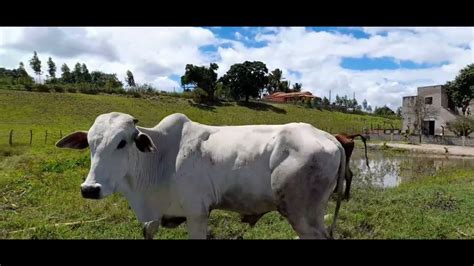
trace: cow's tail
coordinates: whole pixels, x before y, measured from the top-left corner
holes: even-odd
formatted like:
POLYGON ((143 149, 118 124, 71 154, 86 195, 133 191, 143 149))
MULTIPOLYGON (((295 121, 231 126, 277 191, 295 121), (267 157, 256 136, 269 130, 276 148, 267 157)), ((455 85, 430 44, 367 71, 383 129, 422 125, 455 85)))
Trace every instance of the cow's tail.
POLYGON ((341 159, 338 171, 337 190, 337 201, 334 215, 332 223, 330 228, 329 233, 330 238, 333 238, 333 233, 335 229, 339 211, 341 203, 343 196, 343 185, 342 185, 345 178, 346 170, 346 157, 344 149, 341 145, 337 145, 340 149, 341 159))
POLYGON ((369 165, 367 152, 366 139, 363 135, 359 134, 356 134, 348 136, 349 138, 354 139, 356 137, 360 137, 364 144, 365 152, 366 164, 369 170, 370 168, 370 166, 369 165))

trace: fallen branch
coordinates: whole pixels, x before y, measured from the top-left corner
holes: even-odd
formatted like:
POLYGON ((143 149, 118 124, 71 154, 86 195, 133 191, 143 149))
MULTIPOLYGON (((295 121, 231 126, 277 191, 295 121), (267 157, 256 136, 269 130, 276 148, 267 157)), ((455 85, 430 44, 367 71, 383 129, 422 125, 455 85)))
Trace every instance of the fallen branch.
MULTIPOLYGON (((107 219, 107 217, 105 217, 95 220, 82 221, 63 223, 59 223, 51 225, 52 226, 56 227, 63 226, 79 225, 80 224, 92 223, 100 221, 107 219)), ((30 228, 19 230, 8 232, 11 233, 15 233, 32 230, 35 230, 39 227, 32 227, 30 228)))

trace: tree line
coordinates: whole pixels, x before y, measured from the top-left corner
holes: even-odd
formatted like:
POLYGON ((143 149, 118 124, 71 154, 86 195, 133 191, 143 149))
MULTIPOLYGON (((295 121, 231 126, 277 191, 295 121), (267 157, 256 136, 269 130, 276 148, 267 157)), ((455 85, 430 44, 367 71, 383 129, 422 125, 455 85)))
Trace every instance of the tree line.
MULTIPOLYGON (((199 66, 188 63, 185 67, 185 72, 181 79, 181 84, 183 88, 182 96, 192 97, 195 102, 211 104, 221 100, 244 100, 248 102, 250 98, 258 98, 263 95, 278 92, 300 92, 303 87, 302 83, 295 83, 290 87, 290 81, 283 76, 283 71, 277 68, 269 72, 265 63, 258 61, 247 61, 232 65, 228 71, 220 78, 218 78, 217 71, 219 67, 216 63, 212 63, 208 66, 199 66)), ((110 74, 99 71, 90 71, 85 63, 77 62, 72 70, 65 63, 60 66, 61 75, 57 77, 57 65, 50 56, 46 63, 46 78, 42 81, 42 63, 35 50, 29 63, 36 76, 37 83, 36 90, 46 92, 52 89, 58 92, 66 91, 70 92, 95 93, 101 92, 108 93, 125 93, 124 84, 118 79, 116 74, 110 74)), ((354 111, 362 111, 371 112, 372 108, 365 99, 360 106, 356 99, 350 99, 346 96, 339 97, 337 94, 335 101, 331 104, 326 97, 322 99, 316 97, 313 102, 301 102, 308 107, 332 107, 350 108, 354 111)), ((33 78, 28 75, 21 61, 19 68, 12 70, 0 69, 0 77, 8 76, 20 84, 24 84, 27 90, 32 90, 33 78)), ((137 85, 132 72, 129 69, 126 73, 125 83, 130 93, 139 98, 141 94, 150 94, 155 93, 156 89, 149 85, 137 85)), ((375 115, 390 116, 395 113, 386 106, 379 108, 375 108, 375 115)))
MULTIPOLYGON (((56 64, 50 56, 46 63, 46 79, 42 80, 43 70, 43 64, 35 50, 32 57, 28 62, 35 75, 37 80, 28 75, 23 62, 19 62, 19 68, 10 70, 4 68, 0 68, 0 84, 9 84, 22 86, 27 90, 36 90, 45 92, 52 90, 59 92, 65 92, 63 91, 74 92, 79 91, 85 93, 89 93, 93 94, 101 92, 110 93, 127 93, 124 89, 124 83, 120 81, 115 73, 107 73, 100 71, 90 71, 85 63, 77 62, 72 69, 65 63, 60 66, 61 75, 57 77, 57 68, 56 64)), ((134 92, 134 90, 139 89, 151 91, 148 85, 137 86, 134 79, 132 72, 128 69, 125 80, 126 84, 130 89, 129 92, 134 92)))
POLYGON ((232 99, 237 101, 244 100, 248 102, 251 97, 259 97, 264 93, 270 94, 278 91, 287 92, 300 92, 302 88, 302 83, 295 83, 290 89, 290 83, 282 76, 282 70, 277 68, 269 73, 266 64, 260 61, 246 61, 242 63, 233 64, 230 68, 221 78, 217 78, 218 65, 212 62, 208 67, 204 66, 198 66, 191 64, 186 65, 184 74, 181 78, 181 84, 185 92, 186 91, 194 90, 197 101, 211 103, 221 99, 232 99))

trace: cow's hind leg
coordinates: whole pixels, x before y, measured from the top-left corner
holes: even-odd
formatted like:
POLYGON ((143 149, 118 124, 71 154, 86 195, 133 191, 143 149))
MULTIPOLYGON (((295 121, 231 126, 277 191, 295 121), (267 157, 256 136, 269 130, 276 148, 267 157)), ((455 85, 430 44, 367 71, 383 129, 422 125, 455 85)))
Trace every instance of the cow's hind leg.
POLYGON ((160 223, 160 221, 148 221, 150 222, 145 222, 143 228, 143 233, 144 239, 149 240, 153 239, 159 227, 160 223))
MULTIPOLYGON (((280 212, 288 221, 299 237, 299 239, 325 239, 330 238, 326 230, 324 222, 324 209, 310 204, 305 204, 306 208, 299 208, 294 210, 292 209, 284 214, 280 212), (313 214, 309 213, 313 211, 313 214)), ((292 204, 290 203, 287 205, 292 206, 292 204)))
POLYGON ((324 215, 326 211, 327 202, 332 191, 328 184, 324 184, 324 182, 307 182, 307 180, 301 180, 299 177, 298 179, 281 187, 281 189, 276 191, 277 205, 277 209, 289 222, 298 235, 300 239, 325 239, 329 238, 324 221, 324 215))
POLYGON ((187 217, 188 237, 190 239, 207 239, 208 235, 208 217, 204 215, 200 215, 202 216, 195 216, 187 217))

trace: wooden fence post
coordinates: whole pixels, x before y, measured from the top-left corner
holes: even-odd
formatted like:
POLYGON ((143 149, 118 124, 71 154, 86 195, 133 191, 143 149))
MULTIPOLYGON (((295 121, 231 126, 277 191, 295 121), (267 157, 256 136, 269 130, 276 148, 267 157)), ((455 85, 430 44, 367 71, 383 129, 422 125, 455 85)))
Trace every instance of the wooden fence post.
POLYGON ((9 145, 12 146, 13 146, 12 138, 13 136, 13 129, 11 129, 9 135, 9 145))
POLYGON ((31 147, 32 144, 32 131, 30 128, 30 142, 29 143, 31 147))

